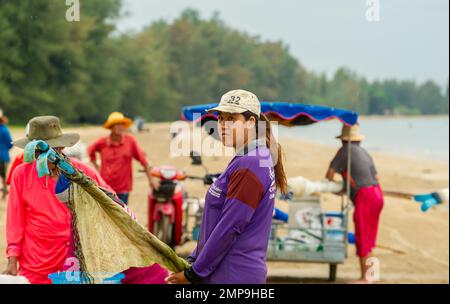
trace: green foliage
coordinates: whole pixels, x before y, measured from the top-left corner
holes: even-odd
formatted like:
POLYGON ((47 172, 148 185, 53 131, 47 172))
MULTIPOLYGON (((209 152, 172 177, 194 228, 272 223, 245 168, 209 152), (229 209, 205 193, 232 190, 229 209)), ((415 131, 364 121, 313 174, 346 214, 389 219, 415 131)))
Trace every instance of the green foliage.
POLYGON ((252 90, 263 100, 299 102, 352 109, 364 114, 433 114, 448 113, 448 86, 446 92, 431 81, 421 85, 408 81, 387 80, 370 83, 350 70, 341 67, 330 80, 324 75, 307 71, 290 53, 288 47, 283 42, 267 41, 230 28, 216 15, 204 20, 197 11, 188 9, 171 23, 161 20, 151 24, 141 32, 131 34, 114 35, 114 20, 120 16, 122 0, 96 0, 82 1, 81 22, 66 22, 65 17, 65 1, 53 0, 24 0, 16 1, 0 0, 0 106, 8 115, 13 123, 23 123, 35 115, 54 114, 71 123, 101 123, 111 111, 121 110, 131 117, 139 115, 151 121, 164 121, 178 119, 181 106, 217 101, 223 93, 231 89, 240 88, 252 90))

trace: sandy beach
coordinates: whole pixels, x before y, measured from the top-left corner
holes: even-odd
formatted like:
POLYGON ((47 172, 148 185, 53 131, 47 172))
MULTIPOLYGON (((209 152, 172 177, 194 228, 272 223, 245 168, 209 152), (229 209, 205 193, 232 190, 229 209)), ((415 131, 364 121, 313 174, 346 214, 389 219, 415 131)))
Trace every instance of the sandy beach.
MULTIPOLYGON (((449 283, 449 211, 447 206, 442 206, 425 213, 420 212, 420 205, 404 199, 386 197, 380 225, 378 244, 405 253, 401 254, 385 249, 376 249, 375 254, 380 260, 381 271, 380 276, 382 283, 449 283)), ((448 187, 449 182, 448 178, 449 166, 448 161, 439 161, 396 156, 378 153, 373 155, 384 189, 416 193, 425 193, 448 187)), ((283 138, 281 140, 286 156, 286 169, 289 177, 300 175, 312 179, 322 179, 328 166, 338 147, 331 147, 283 138)), ((182 169, 190 163, 188 157, 169 158, 170 135, 169 124, 151 124, 149 132, 135 135, 154 165, 172 164, 182 169)), ((275 263, 269 262, 269 276, 289 278, 289 282, 325 282, 328 275, 328 266, 317 264, 285 263, 275 263)), ((130 207, 137 213, 139 220, 143 225, 147 225, 147 202, 148 184, 144 174, 138 172, 139 166, 135 164, 134 188, 130 200, 130 207)), ((357 278, 359 273, 358 262, 355 255, 355 248, 349 245, 349 257, 346 263, 338 267, 338 282, 346 282, 357 278)), ((2 254, 0 261, 0 271, 6 267, 5 249, 5 231, 6 201, 0 201, 0 250, 2 254)), ((99 137, 107 134, 107 131, 99 127, 84 127, 77 130, 81 135, 83 143, 88 144, 99 137)), ((229 158, 204 157, 205 164, 211 172, 221 172, 228 162, 229 158)), ((340 197, 326 194, 322 198, 324 210, 338 210, 340 205, 340 197)), ((201 183, 186 181, 185 186, 191 196, 204 196, 206 188, 201 183)), ((13 138, 23 137, 24 130, 13 129, 13 138)), ((200 168, 193 168, 190 175, 203 174, 200 168)), ((179 249, 180 253, 189 249, 194 244, 188 244, 179 249)), ((11 156, 16 156, 19 150, 14 149, 11 156)))

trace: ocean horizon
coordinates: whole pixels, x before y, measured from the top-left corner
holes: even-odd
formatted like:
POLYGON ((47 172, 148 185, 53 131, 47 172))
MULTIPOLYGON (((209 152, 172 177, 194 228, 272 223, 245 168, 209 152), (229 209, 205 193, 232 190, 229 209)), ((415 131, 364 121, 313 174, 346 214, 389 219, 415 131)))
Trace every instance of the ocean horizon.
MULTIPOLYGON (((378 152, 405 156, 415 158, 430 159, 444 161, 449 161, 449 116, 433 116, 399 117, 373 116, 362 116, 359 118, 360 128, 360 132, 366 136, 363 145, 369 152, 378 152)), ((329 146, 340 146, 339 142, 336 138, 340 133, 343 124, 336 120, 331 120, 307 126, 303 126, 291 128, 280 126, 279 136, 298 139, 329 146)))

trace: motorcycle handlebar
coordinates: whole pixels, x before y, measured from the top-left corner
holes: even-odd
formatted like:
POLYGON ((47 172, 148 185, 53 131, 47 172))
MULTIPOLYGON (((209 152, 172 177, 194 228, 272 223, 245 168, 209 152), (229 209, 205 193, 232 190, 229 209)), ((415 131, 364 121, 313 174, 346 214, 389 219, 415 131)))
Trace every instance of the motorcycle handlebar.
POLYGON ((187 179, 196 180, 204 180, 204 177, 190 176, 186 176, 187 179))
POLYGON ((187 176, 187 179, 196 180, 201 180, 206 185, 212 185, 217 177, 221 175, 219 174, 208 174, 203 177, 191 176, 187 176))
MULTIPOLYGON (((218 173, 220 174, 206 174, 206 175, 202 177, 196 176, 186 176, 186 179, 203 181, 202 182, 206 185, 211 185, 214 183, 215 179, 219 177, 222 174, 218 173)), ((137 172, 144 173, 147 171, 141 169, 137 172)))

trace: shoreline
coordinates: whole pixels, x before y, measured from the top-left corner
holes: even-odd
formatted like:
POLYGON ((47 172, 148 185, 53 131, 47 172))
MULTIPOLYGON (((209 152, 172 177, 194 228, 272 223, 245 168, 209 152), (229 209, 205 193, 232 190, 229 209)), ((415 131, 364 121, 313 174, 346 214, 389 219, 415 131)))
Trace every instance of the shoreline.
MULTIPOLYGON (((391 158, 397 158, 402 160, 415 161, 425 161, 449 167, 450 161, 447 154, 447 158, 428 156, 428 157, 420 153, 406 153, 383 150, 369 152, 372 154, 381 157, 385 156, 391 158)), ((303 144, 315 146, 324 149, 333 149, 337 150, 341 145, 338 143, 334 145, 303 138, 299 138, 295 136, 287 135, 279 135, 280 141, 287 140, 296 142, 299 144, 303 144)), ((64 129, 67 132, 79 132, 81 136, 81 141, 83 141, 83 135, 92 132, 101 132, 107 135, 107 131, 100 126, 90 125, 84 125, 79 127, 70 126, 64 129)), ((10 128, 14 140, 15 139, 19 139, 25 131, 25 128, 21 127, 19 128, 10 128)), ((171 122, 159 122, 157 123, 149 123, 145 125, 150 128, 165 128, 170 126, 171 122)), ((17 147, 10 151, 12 155, 16 155, 17 147)))
MULTIPOLYGON (((410 154, 398 152, 392 152, 384 150, 378 151, 370 151, 370 154, 374 155, 378 155, 382 157, 384 156, 392 158, 398 158, 403 160, 414 161, 422 161, 431 162, 442 165, 447 166, 450 164, 450 160, 443 158, 433 158, 433 156, 428 157, 423 155, 419 153, 415 154, 410 154)), ((340 146, 340 144, 335 145, 327 144, 319 142, 312 140, 304 139, 300 139, 294 136, 280 136, 280 139, 295 141, 303 144, 312 145, 323 148, 330 149, 335 149, 337 150, 340 146)), ((364 148, 364 145, 361 146, 364 148)))

